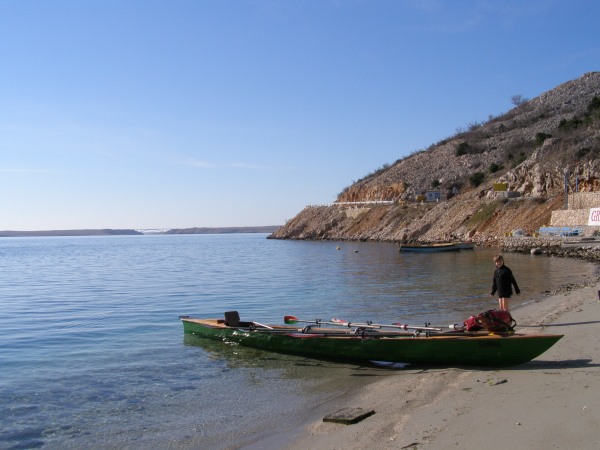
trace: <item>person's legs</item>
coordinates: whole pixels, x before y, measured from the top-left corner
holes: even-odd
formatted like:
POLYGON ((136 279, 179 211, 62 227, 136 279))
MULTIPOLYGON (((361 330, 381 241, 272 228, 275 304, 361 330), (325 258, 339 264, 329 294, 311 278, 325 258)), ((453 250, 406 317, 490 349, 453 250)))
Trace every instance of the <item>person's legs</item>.
POLYGON ((499 299, 499 306, 500 310, 508 311, 509 309, 509 298, 501 297, 499 299))

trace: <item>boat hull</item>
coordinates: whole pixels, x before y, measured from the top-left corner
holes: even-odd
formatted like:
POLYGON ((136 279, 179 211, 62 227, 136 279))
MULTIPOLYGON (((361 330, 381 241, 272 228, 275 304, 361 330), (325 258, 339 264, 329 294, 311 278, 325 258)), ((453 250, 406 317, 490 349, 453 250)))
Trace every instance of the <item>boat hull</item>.
POLYGON ((409 252, 428 253, 450 251, 459 251, 460 249, 459 244, 435 244, 431 245, 400 245, 400 252, 409 252))
POLYGON ((182 318, 184 332, 202 337, 264 350, 321 359, 331 359, 351 361, 385 361, 424 365, 505 367, 525 363, 540 355, 560 339, 563 335, 478 334, 453 333, 427 336, 423 334, 417 337, 412 333, 387 333, 383 337, 365 336, 354 334, 313 332, 305 333, 293 327, 278 327, 270 330, 227 327, 214 319, 207 320, 188 318, 182 318))
POLYGON ((423 244, 411 245, 400 245, 400 252, 406 252, 430 253, 437 252, 452 251, 467 250, 474 249, 474 244, 469 242, 455 242, 453 243, 440 243, 427 245, 423 244))

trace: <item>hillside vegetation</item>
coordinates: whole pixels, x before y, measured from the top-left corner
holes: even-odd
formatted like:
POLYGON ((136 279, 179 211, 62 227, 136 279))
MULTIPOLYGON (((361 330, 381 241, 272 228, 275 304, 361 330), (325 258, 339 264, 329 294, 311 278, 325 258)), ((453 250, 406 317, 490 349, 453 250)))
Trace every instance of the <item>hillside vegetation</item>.
POLYGON ((453 238, 469 238, 481 243, 490 243, 519 227, 530 234, 550 222, 551 211, 564 207, 565 179, 571 190, 600 191, 600 72, 593 72, 561 85, 531 100, 513 97, 515 108, 484 123, 475 123, 423 151, 417 152, 382 168, 347 187, 339 195, 336 201, 344 204, 316 207, 307 207, 273 234, 271 238, 290 239, 369 240, 404 242, 409 241, 441 241, 453 238), (425 202, 423 195, 428 190, 440 190, 440 202, 425 202), (496 183, 503 183, 516 197, 500 194, 493 189, 496 183), (378 200, 386 204, 374 204, 378 200))

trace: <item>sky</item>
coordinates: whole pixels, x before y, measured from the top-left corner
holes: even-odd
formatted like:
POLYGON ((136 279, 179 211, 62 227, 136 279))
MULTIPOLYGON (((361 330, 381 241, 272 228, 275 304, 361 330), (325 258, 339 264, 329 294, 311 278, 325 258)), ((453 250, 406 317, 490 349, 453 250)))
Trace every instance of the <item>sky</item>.
POLYGON ((511 110, 514 94, 530 99, 565 82, 600 69, 600 2, 593 0, 23 0, 0 0, 0 230, 101 229, 153 229, 282 225, 308 205, 332 203, 345 188, 370 173, 452 135, 459 129, 511 110))

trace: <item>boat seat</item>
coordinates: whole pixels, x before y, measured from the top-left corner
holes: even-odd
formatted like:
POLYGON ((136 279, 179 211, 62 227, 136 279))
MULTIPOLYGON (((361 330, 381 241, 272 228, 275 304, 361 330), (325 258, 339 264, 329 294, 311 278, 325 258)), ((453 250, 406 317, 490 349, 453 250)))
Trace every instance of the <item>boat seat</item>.
POLYGON ((254 324, 252 323, 254 322, 245 322, 240 320, 240 317, 238 311, 229 311, 224 313, 225 317, 225 325, 231 327, 249 327, 254 324))

